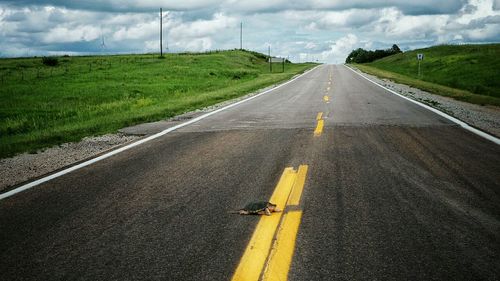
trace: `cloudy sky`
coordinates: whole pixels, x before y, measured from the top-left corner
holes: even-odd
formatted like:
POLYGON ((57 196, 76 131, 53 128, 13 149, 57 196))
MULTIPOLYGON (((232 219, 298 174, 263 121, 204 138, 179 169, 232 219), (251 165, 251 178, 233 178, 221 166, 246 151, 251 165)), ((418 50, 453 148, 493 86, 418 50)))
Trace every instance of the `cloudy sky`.
POLYGON ((171 52, 239 48, 239 25, 243 22, 243 48, 266 53, 270 44, 273 55, 289 57, 294 61, 315 60, 333 63, 343 62, 350 51, 355 48, 387 48, 396 43, 404 50, 446 43, 471 43, 500 42, 500 0, 319 0, 14 0, 6 1, 0 0, 0 57, 58 54, 86 54, 159 52, 159 6, 164 8, 164 48, 171 52), (105 48, 101 46, 104 37, 105 48))

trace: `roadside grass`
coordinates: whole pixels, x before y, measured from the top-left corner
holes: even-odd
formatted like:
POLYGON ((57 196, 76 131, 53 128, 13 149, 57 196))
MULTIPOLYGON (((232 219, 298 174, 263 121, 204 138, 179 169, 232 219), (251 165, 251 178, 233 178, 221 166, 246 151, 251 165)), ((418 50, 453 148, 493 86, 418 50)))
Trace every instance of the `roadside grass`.
POLYGON ((500 44, 486 44, 484 45, 445 45, 410 51, 381 59, 371 63, 363 64, 353 64, 354 66, 367 73, 386 78, 436 94, 475 104, 500 106, 500 58, 500 44), (418 76, 418 62, 416 58, 418 53, 424 53, 424 59, 421 63, 421 77, 418 76))
POLYGON ((80 57, 60 57, 58 66, 45 66, 40 58, 0 59, 0 66, 0 153, 0 159, 24 152, 35 152, 40 149, 67 142, 79 141, 84 137, 115 132, 120 128, 144 122, 156 121, 238 97, 261 88, 283 81, 316 65, 314 64, 287 64, 284 73, 270 73, 264 55, 252 52, 235 50, 208 53, 168 54, 162 59, 155 55, 127 55, 80 57))
POLYGON ((374 75, 381 78, 389 79, 398 83, 404 84, 432 93, 453 98, 462 101, 482 105, 491 105, 500 106, 500 98, 475 94, 468 91, 449 87, 438 84, 420 80, 396 73, 389 71, 379 69, 371 66, 360 64, 353 64, 353 66, 366 73, 374 75))

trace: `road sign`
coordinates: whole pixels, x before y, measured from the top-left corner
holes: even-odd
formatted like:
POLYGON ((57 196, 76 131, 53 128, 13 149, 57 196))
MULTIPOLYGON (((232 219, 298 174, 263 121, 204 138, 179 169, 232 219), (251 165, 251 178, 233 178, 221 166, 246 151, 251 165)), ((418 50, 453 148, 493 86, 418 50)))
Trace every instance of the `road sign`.
POLYGON ((423 59, 424 58, 424 54, 420 53, 417 54, 418 66, 418 77, 420 77, 421 76, 420 63, 423 59))
POLYGON ((272 71, 272 63, 281 63, 282 65, 282 72, 284 72, 285 64, 285 58, 270 57, 268 61, 269 61, 270 69, 271 73, 272 71))
POLYGON ((282 63, 286 60, 283 58, 279 58, 273 57, 269 59, 271 63, 282 63))

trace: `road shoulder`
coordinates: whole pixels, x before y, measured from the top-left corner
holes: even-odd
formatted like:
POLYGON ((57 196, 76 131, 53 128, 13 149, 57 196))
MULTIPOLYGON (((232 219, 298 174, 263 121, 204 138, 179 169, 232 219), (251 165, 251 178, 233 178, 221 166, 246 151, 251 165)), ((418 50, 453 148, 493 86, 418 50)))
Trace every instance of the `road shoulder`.
POLYGON ((395 83, 395 82, 388 79, 383 79, 378 77, 361 71, 355 67, 349 66, 353 69, 373 81, 404 96, 425 104, 454 117, 472 126, 500 138, 500 108, 495 106, 486 105, 484 106, 458 101, 454 99, 433 94, 404 84, 395 83))

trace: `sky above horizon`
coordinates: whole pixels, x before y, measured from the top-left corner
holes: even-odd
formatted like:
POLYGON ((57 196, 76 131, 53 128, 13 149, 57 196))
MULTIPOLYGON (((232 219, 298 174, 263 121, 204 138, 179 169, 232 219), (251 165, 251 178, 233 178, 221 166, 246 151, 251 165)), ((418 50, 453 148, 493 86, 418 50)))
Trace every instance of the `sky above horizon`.
POLYGON ((239 48, 240 22, 243 22, 243 48, 267 54, 269 45, 274 56, 288 57, 295 62, 316 60, 329 63, 341 63, 352 49, 356 48, 375 49, 384 49, 396 44, 403 50, 407 50, 441 44, 482 43, 500 42, 500 0, 444 0, 440 1, 424 0, 417 1, 395 0, 328 0, 174 0, 85 0, 0 0, 0 56, 7 57, 53 55, 75 55, 159 52, 159 8, 163 7, 164 51, 173 52, 195 52, 219 49, 230 49, 239 48))

